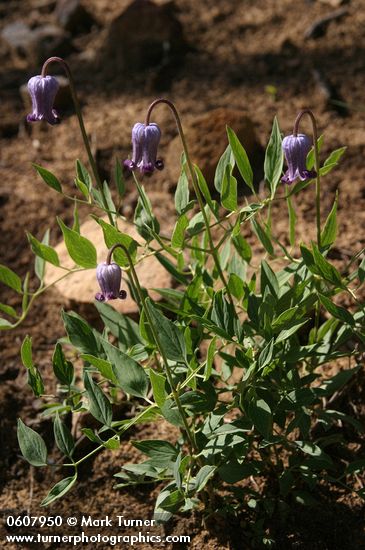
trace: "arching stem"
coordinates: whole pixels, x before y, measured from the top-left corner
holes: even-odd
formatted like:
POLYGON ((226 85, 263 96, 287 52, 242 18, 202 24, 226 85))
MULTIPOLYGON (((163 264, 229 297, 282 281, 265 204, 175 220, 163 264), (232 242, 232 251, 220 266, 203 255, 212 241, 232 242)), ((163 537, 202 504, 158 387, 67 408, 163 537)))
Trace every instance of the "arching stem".
POLYGON ((202 196, 195 171, 193 167, 181 121, 179 114, 174 104, 170 100, 163 98, 159 98, 150 105, 146 117, 146 125, 150 124, 150 119, 153 109, 159 104, 166 104, 172 112, 174 116, 183 148, 187 164, 194 190, 196 196, 203 216, 209 242, 210 251, 213 257, 216 268, 227 293, 230 303, 234 309, 234 304, 232 296, 229 290, 227 282, 220 263, 218 252, 215 247, 211 232, 208 218, 205 210, 202 196))
POLYGON ((57 63, 61 65, 65 72, 69 81, 71 94, 79 124, 84 144, 93 174, 101 195, 104 207, 108 215, 111 224, 115 225, 111 214, 109 210, 102 183, 100 178, 95 160, 91 150, 89 139, 86 132, 80 105, 77 95, 74 80, 69 66, 65 60, 59 57, 51 57, 44 62, 42 69, 41 76, 44 77, 48 74, 48 66, 52 63, 57 63))
POLYGON ((299 124, 303 116, 307 114, 310 117, 312 125, 313 142, 314 154, 316 173, 316 215, 317 235, 317 239, 318 247, 321 248, 321 221, 320 198, 320 166, 319 157, 318 140, 318 136, 317 125, 315 117, 312 111, 308 109, 303 109, 305 110, 300 111, 296 118, 293 130, 293 134, 296 138, 299 128, 299 124))
POLYGON ((170 367, 169 367, 167 358, 159 337, 158 330, 155 326, 149 312, 144 293, 140 285, 138 277, 134 267, 133 261, 128 250, 124 245, 117 243, 109 250, 107 258, 107 263, 110 263, 114 249, 121 248, 127 256, 131 274, 131 277, 141 303, 157 347, 163 361, 168 382, 176 404, 183 422, 188 440, 191 454, 198 449, 196 448, 195 437, 189 425, 177 391, 176 390, 173 383, 173 379, 170 367))

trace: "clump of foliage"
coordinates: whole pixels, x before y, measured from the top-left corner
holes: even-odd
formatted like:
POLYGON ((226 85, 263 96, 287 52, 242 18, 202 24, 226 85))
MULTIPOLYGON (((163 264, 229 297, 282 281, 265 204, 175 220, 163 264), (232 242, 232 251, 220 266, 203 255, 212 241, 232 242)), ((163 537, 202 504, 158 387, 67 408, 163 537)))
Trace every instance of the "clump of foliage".
MULTIPOLYGON (((158 482, 161 488, 155 507, 156 518, 164 522, 173 514, 203 507, 205 514, 219 513, 234 514, 247 505, 269 515, 274 503, 294 501, 312 505, 313 491, 320 480, 329 480, 364 497, 364 491, 356 485, 356 475, 365 467, 365 460, 333 460, 330 448, 347 444, 340 431, 331 428, 348 424, 356 431, 363 431, 359 422, 336 407, 338 396, 359 371, 365 343, 364 306, 355 295, 365 279, 363 249, 355 253, 341 272, 327 258, 337 236, 337 195, 325 223, 321 218, 320 178, 333 170, 346 148, 334 150, 321 166, 319 158, 323 138, 317 136, 314 116, 308 111, 301 112, 285 149, 278 123, 275 118, 264 161, 265 189, 257 195, 250 160, 233 130, 227 127, 228 144, 217 166, 214 183, 216 192, 215 199, 200 169, 191 162, 177 110, 168 100, 157 100, 148 111, 146 124, 137 123, 133 135, 133 158, 125 163, 131 169, 139 197, 133 221, 141 238, 137 241, 118 229, 119 213, 111 193, 112 185, 101 181, 88 148, 93 177, 78 159, 75 182, 80 201, 90 205, 94 219, 102 228, 110 262, 113 256, 118 287, 108 297, 118 298, 121 268, 128 278, 128 299, 137 301, 140 312, 138 323, 109 306, 106 281, 96 305, 104 326, 100 332, 73 311, 61 312, 67 336, 56 344, 53 356, 53 371, 58 383, 54 402, 47 397, 42 415, 53 418, 55 443, 64 457, 64 463, 50 464, 44 439, 19 419, 18 436, 22 455, 35 467, 57 467, 66 473, 42 501, 44 506, 63 496, 76 483, 79 465, 98 451, 113 452, 136 424, 167 422, 181 433, 175 440, 131 440, 142 456, 138 464, 121 464, 117 487, 158 482), (135 175, 136 168, 146 174, 164 165, 155 158, 160 134, 149 120, 153 109, 162 103, 170 107, 177 120, 183 146, 181 173, 175 192, 176 224, 168 237, 153 213, 147 191, 135 175), (175 289, 157 289, 162 299, 155 303, 140 285, 134 265, 153 253, 175 281, 175 289), (310 185, 316 185, 316 204, 312 205, 317 229, 317 242, 297 242, 294 198, 310 185), (290 247, 277 238, 270 208, 275 200, 287 206, 290 247), (83 427, 77 441, 70 430, 70 416, 89 412, 98 423, 98 428, 83 427), (308 113, 314 128, 313 146, 298 134, 299 122, 308 113), (249 224, 264 252, 256 258, 242 231, 249 224), (328 378, 322 366, 347 357, 349 365, 328 378), (80 439, 87 438, 96 445, 90 453, 75 459, 80 439), (250 191, 250 200, 238 200, 237 173, 250 191), (122 420, 113 418, 114 405, 122 403, 130 414, 122 420), (346 309, 338 304, 342 294, 350 297, 352 306, 346 309), (76 375, 71 356, 82 362, 82 376, 76 375), (290 169, 280 184, 283 175, 284 151, 290 169), (266 480, 266 491, 248 480, 266 480)), ((0 281, 23 296, 22 314, 3 304, 1 310, 15 321, 0 320, 2 330, 18 325, 29 312, 34 299, 46 290, 44 279, 46 264, 61 265, 56 251, 50 244, 48 231, 41 242, 29 234, 40 288, 30 293, 29 284, 3 265, 0 270, 0 281)), ((59 220, 68 252, 76 265, 70 271, 97 268, 94 244, 80 234, 76 207, 72 229, 59 220)), ((26 336, 21 349, 22 362, 28 370, 30 386, 38 397, 45 393, 39 369, 33 364, 31 339, 26 336)), ((41 166, 34 166, 46 184, 62 195, 62 186, 57 177, 41 166)), ((116 162, 114 196, 124 199, 125 187, 122 165, 116 162)))

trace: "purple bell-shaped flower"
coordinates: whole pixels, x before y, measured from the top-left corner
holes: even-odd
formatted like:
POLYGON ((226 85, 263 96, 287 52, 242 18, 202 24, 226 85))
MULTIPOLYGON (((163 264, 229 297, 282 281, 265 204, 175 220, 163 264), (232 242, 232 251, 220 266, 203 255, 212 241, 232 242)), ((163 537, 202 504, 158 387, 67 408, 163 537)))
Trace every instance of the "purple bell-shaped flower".
POLYGON ((130 170, 134 170, 138 168, 143 174, 151 174, 155 169, 162 170, 164 166, 162 160, 157 158, 158 147, 161 136, 161 131, 158 125, 154 123, 151 123, 147 125, 140 123, 136 123, 132 130, 132 159, 128 159, 124 161, 124 166, 130 170))
POLYGON ((307 155, 311 148, 311 140, 306 134, 299 134, 297 135, 291 135, 287 136, 283 139, 282 146, 288 167, 288 169, 281 180, 284 183, 291 184, 298 178, 303 181, 312 178, 316 176, 316 172, 311 170, 307 170, 306 165, 306 161, 307 155))
POLYGON ((119 265, 113 262, 111 263, 104 262, 97 265, 96 275, 101 291, 94 296, 97 301, 104 302, 114 299, 125 299, 127 295, 126 291, 120 289, 122 275, 122 271, 119 265))
POLYGON ((53 107, 55 97, 59 88, 59 84, 56 78, 52 76, 43 76, 39 75, 31 78, 28 83, 28 90, 31 96, 32 102, 32 113, 27 115, 28 122, 32 122, 36 121, 45 120, 52 125, 59 123, 60 121, 59 117, 56 111, 53 107))

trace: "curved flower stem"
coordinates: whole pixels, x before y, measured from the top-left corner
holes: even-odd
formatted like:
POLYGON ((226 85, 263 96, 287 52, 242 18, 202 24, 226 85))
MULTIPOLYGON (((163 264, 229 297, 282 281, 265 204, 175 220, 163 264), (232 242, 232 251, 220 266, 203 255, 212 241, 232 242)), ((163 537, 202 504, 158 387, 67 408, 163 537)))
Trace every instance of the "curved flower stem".
POLYGON ((156 100, 149 106, 146 117, 146 125, 149 124, 151 115, 153 110, 157 105, 162 103, 167 105, 173 113, 176 123, 183 148, 188 168, 194 189, 205 224, 211 253, 220 278, 226 290, 230 303, 234 309, 234 304, 232 296, 229 290, 227 282, 221 266, 218 253, 215 247, 210 229, 209 221, 205 210, 202 195, 200 191, 197 179, 189 153, 185 136, 178 111, 173 103, 167 99, 163 98, 160 98, 156 100))
POLYGON ((68 64, 65 60, 59 57, 50 57, 43 65, 41 74, 42 78, 48 74, 48 66, 52 63, 57 63, 61 65, 65 72, 69 81, 71 94, 79 124, 84 144, 92 171, 93 171, 94 177, 100 192, 104 206, 109 218, 110 223, 114 226, 114 222, 111 213, 109 212, 108 205, 103 188, 103 186, 97 169, 96 162, 92 153, 89 140, 86 131, 79 101, 77 96, 76 89, 72 73, 68 64))
POLYGON ((312 125, 313 141, 314 154, 316 171, 316 213, 317 235, 317 239, 318 247, 321 248, 321 221, 320 198, 320 166, 319 157, 318 140, 318 136, 317 125, 315 117, 312 111, 308 109, 303 109, 305 110, 300 111, 295 121, 293 131, 293 135, 296 137, 298 133, 299 125, 302 117, 306 114, 310 117, 312 125))
POLYGON ((134 285, 137 290, 137 293, 141 303, 157 347, 162 358, 164 365, 168 382, 170 386, 174 399, 185 427, 191 453, 197 450, 194 434, 191 429, 188 422, 178 394, 174 386, 171 372, 164 349, 159 338, 158 330, 154 325, 149 312, 144 293, 140 285, 139 280, 134 267, 132 259, 128 250, 124 245, 117 243, 109 251, 107 261, 110 260, 113 253, 116 248, 121 248, 127 256, 131 273, 131 279, 133 279, 134 285))

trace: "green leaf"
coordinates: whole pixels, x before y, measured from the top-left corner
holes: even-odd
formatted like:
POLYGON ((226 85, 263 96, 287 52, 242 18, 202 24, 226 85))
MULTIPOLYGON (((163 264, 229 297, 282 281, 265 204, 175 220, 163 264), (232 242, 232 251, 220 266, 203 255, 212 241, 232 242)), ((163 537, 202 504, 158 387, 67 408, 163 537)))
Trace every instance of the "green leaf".
POLYGON ((17 428, 17 436, 21 452, 25 459, 33 466, 43 466, 47 465, 47 449, 43 438, 35 431, 24 424, 21 419, 18 419, 17 428))
POLYGON ((153 393, 154 399, 157 405, 161 408, 164 404, 166 400, 167 394, 165 387, 166 383, 166 378, 163 374, 159 373, 152 369, 150 369, 150 379, 152 386, 153 393))
POLYGON ((57 446, 64 455, 71 457, 74 449, 74 441, 69 429, 60 419, 59 415, 57 413, 53 425, 54 430, 54 434, 55 440, 57 446))
POLYGON ((175 426, 180 427, 184 427, 184 422, 175 403, 172 399, 167 399, 161 409, 161 413, 168 422, 175 426))
POLYGON ((82 162, 78 159, 76 161, 76 171, 77 177, 86 187, 90 192, 92 186, 92 182, 91 177, 88 171, 82 162))
POLYGON ((229 143, 231 147, 235 160, 237 166, 242 178, 248 186, 254 194, 253 179, 253 174, 251 166, 246 152, 235 133, 231 128, 227 126, 227 132, 229 143))
POLYGON ((28 369, 29 369, 33 368, 32 351, 32 341, 31 337, 27 336, 26 336, 23 341, 21 348, 21 357, 23 365, 28 369))
POLYGON ((346 474, 349 475, 356 473, 362 473, 365 469, 365 460, 364 458, 353 461, 346 467, 346 474))
MULTIPOLYGON (((60 266, 58 254, 52 247, 39 241, 29 233, 27 233, 28 240, 31 246, 33 253, 40 258, 56 266, 60 266)), ((47 232, 49 236, 49 231, 48 229, 44 238, 47 238, 47 232)))
POLYGON ((185 210, 189 203, 189 183, 186 172, 186 164, 182 158, 182 166, 180 176, 177 185, 175 193, 175 208, 179 215, 185 212, 185 210))
POLYGON ((9 268, 3 265, 0 265, 0 281, 17 292, 20 293, 22 292, 22 282, 19 276, 9 268))
POLYGON ((221 194, 222 190, 223 182, 226 172, 227 166, 231 174, 234 166, 234 159, 232 151, 229 144, 220 158, 215 172, 214 185, 217 191, 221 194))
POLYGON ((223 207, 232 212, 237 209, 237 181, 235 177, 231 173, 231 168, 227 164, 223 179, 221 193, 221 200, 223 207))
POLYGON ((33 163, 33 166, 44 181, 47 185, 57 191, 57 192, 62 193, 62 189, 61 185, 59 181, 54 174, 42 167, 38 165, 33 163))
POLYGON ((267 344, 262 350, 260 353, 258 360, 258 367, 261 371, 262 370, 267 366, 269 365, 272 360, 274 347, 274 339, 271 339, 267 344))
POLYGON ((36 397, 38 397, 44 393, 44 386, 42 378, 37 368, 34 366, 32 358, 32 341, 30 337, 26 336, 22 344, 21 349, 21 354, 22 362, 28 371, 28 382, 32 389, 36 397))
POLYGON ((272 256, 274 255, 274 251, 272 243, 267 233, 256 219, 252 219, 251 224, 252 222, 253 229, 257 237, 260 241, 267 252, 272 256))
POLYGON ((339 319, 345 323, 349 324, 351 326, 355 326, 355 321, 353 317, 350 312, 349 312, 344 308, 340 306, 335 305, 329 298, 319 293, 319 297, 322 304, 330 314, 334 317, 339 319))
POLYGON ((210 377, 212 373, 213 363, 215 354, 216 344, 217 339, 215 335, 209 345, 207 353, 206 363, 204 373, 204 381, 206 382, 210 377))
POLYGON ((358 269, 358 274, 359 280, 361 284, 365 281, 365 257, 364 257, 361 262, 358 269))
POLYGON ((284 157, 282 149, 282 139, 278 122, 275 116, 273 124, 272 130, 265 154, 264 167, 265 180, 268 182, 271 196, 273 198, 275 194, 278 183, 279 183, 283 168, 283 163, 284 157))
POLYGON ((74 370, 73 366, 71 362, 66 360, 60 343, 57 343, 52 358, 53 370, 56 377, 63 385, 69 386, 72 384, 74 375, 74 370))
POLYGON ((196 174, 199 187, 210 209, 218 221, 218 219, 216 213, 216 209, 212 200, 208 185, 202 173, 197 165, 194 165, 194 167, 196 174))
POLYGON ((332 395, 350 381, 353 376, 358 372, 360 367, 357 366, 350 369, 346 369, 342 370, 335 375, 328 379, 324 381, 320 387, 316 387, 315 391, 319 396, 323 396, 327 397, 332 395))
POLYGON ((256 429, 266 438, 270 437, 272 433, 272 428, 273 420, 271 410, 268 404, 262 399, 252 399, 249 404, 248 409, 248 415, 250 419, 253 423, 256 429))
POLYGON ((77 475, 75 472, 75 475, 71 477, 65 478, 60 481, 53 487, 45 498, 41 503, 41 506, 47 506, 53 502, 57 499, 60 498, 70 490, 75 483, 77 479, 77 475))
POLYGON ((309 455, 313 457, 320 458, 332 465, 332 461, 329 456, 328 457, 321 448, 317 445, 313 443, 304 441, 298 441, 293 441, 293 443, 304 453, 309 455))
POLYGON ((229 276, 228 284, 228 288, 230 292, 233 296, 239 300, 243 298, 244 292, 244 284, 242 280, 239 276, 232 272, 229 276))
POLYGON ((74 178, 75 186, 76 186, 84 196, 87 199, 89 199, 89 191, 87 187, 79 178, 74 178))
POLYGON ((343 155, 347 148, 348 147, 342 147, 333 151, 329 156, 324 163, 323 167, 320 170, 321 177, 322 176, 328 174, 332 169, 336 167, 339 161, 343 155))
MULTIPOLYGON (((95 220, 102 228, 105 242, 107 247, 110 248, 116 244, 121 244, 126 247, 133 261, 135 261, 136 257, 138 244, 133 238, 128 235, 117 230, 117 229, 100 218, 95 217, 93 216, 95 220)), ((125 253, 122 249, 118 248, 114 252, 113 256, 118 264, 122 266, 129 267, 129 261, 125 253)))
POLYGON ((67 227, 60 218, 57 218, 65 240, 66 247, 70 256, 75 263, 85 268, 95 268, 97 264, 97 254, 94 246, 87 238, 83 237, 73 230, 67 227))
POLYGON ((80 316, 73 312, 67 313, 63 310, 61 314, 65 327, 66 331, 72 344, 83 353, 89 353, 97 357, 99 349, 95 336, 90 326, 80 316))
MULTIPOLYGON (((159 503, 159 507, 172 513, 177 511, 181 507, 185 500, 185 496, 181 489, 177 489, 171 493, 159 503)), ((160 512, 156 514, 157 520, 160 516, 160 512)))
POLYGON ((281 331, 277 337, 275 343, 277 344, 289 338, 294 334, 303 326, 308 322, 308 318, 303 321, 299 320, 297 321, 293 321, 287 329, 281 331))
POLYGON ((338 192, 336 192, 336 197, 333 205, 331 211, 328 216, 323 230, 321 236, 321 246, 324 247, 331 246, 334 242, 336 238, 337 232, 337 212, 338 196, 338 192))
POLYGON ((236 250, 240 256, 245 262, 250 263, 252 256, 252 251, 250 246, 246 239, 240 234, 231 237, 232 242, 236 250))
POLYGON ((149 463, 154 466, 165 468, 171 467, 174 463, 178 455, 178 449, 170 443, 166 441, 162 440, 145 440, 141 441, 132 441, 133 446, 149 457, 149 463))
POLYGON ((229 302, 223 294, 223 291, 217 291, 214 296, 212 307, 211 316, 211 321, 220 328, 224 330, 231 338, 235 333, 235 321, 236 315, 231 303, 229 302))
POLYGON ((76 231, 79 235, 80 233, 80 225, 79 214, 77 206, 77 202, 75 198, 75 200, 73 212, 73 221, 72 230, 76 231))
POLYGON ((201 491, 205 487, 208 482, 214 475, 216 471, 217 467, 212 465, 204 465, 198 472, 195 479, 195 484, 194 491, 197 493, 201 491))
POLYGON ((96 302, 95 305, 106 327, 108 327, 113 335, 118 339, 119 343, 123 343, 127 349, 143 342, 139 334, 139 329, 138 324, 126 315, 122 314, 106 303, 96 302))
POLYGON ((112 407, 109 401, 97 384, 95 384, 89 372, 85 371, 84 376, 84 382, 85 388, 87 392, 89 401, 89 410, 92 416, 98 420, 98 421, 107 426, 110 427, 112 420, 112 407))
POLYGON ((106 205, 108 210, 111 214, 113 220, 115 221, 116 217, 116 207, 113 200, 110 189, 109 185, 105 180, 102 185, 103 185, 103 189, 106 205))
POLYGON ((0 330, 5 330, 13 326, 9 321, 3 318, 0 318, 0 330))
POLYGON ((12 306, 0 303, 0 311, 16 319, 18 318, 17 312, 16 311, 12 306))
POLYGON ((343 288, 343 285, 341 277, 337 269, 325 259, 319 250, 317 246, 313 243, 312 248, 313 246, 313 256, 315 264, 318 269, 320 275, 326 280, 337 286, 343 288))
POLYGON ((186 346, 183 333, 173 322, 168 319, 155 307, 150 299, 146 299, 146 306, 154 324, 155 330, 158 334, 161 344, 168 359, 175 361, 186 362, 186 346))
POLYGON ((103 377, 113 382, 113 384, 117 385, 117 380, 114 374, 112 367, 111 362, 101 358, 88 354, 81 354, 81 358, 88 363, 95 367, 100 373, 103 377))
POLYGON ((188 227, 189 221, 186 214, 182 214, 178 218, 174 228, 171 240, 171 245, 173 248, 182 249, 184 244, 185 232, 186 228, 188 227))
POLYGON ((119 196, 122 197, 124 196, 126 190, 126 186, 124 177, 123 173, 123 169, 119 160, 120 159, 116 159, 114 176, 115 174, 115 180, 119 196))
POLYGON ((112 365, 112 370, 117 381, 117 385, 127 393, 135 396, 144 398, 147 394, 148 388, 148 377, 143 367, 133 359, 121 351, 116 348, 111 353, 111 347, 104 348, 112 365))
POLYGON ((279 285, 276 274, 265 260, 262 260, 261 265, 261 294, 264 295, 265 288, 268 287, 271 293, 274 297, 278 298, 280 293, 279 285))

